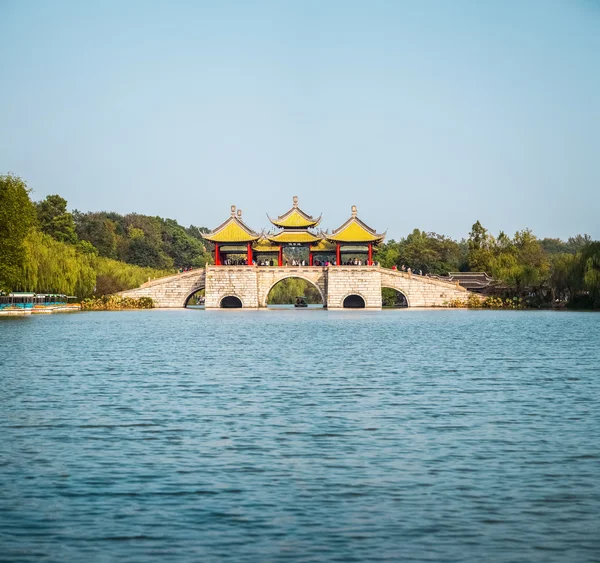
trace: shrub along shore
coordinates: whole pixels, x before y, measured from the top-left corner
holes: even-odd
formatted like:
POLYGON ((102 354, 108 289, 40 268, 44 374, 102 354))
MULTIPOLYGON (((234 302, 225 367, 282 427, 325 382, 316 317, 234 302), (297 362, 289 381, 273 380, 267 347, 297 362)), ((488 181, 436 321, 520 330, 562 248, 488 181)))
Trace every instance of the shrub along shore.
POLYGON ((81 310, 116 310, 139 309, 152 309, 154 305, 152 299, 147 297, 133 298, 127 297, 123 297, 116 295, 110 295, 97 298, 87 298, 81 301, 81 310))

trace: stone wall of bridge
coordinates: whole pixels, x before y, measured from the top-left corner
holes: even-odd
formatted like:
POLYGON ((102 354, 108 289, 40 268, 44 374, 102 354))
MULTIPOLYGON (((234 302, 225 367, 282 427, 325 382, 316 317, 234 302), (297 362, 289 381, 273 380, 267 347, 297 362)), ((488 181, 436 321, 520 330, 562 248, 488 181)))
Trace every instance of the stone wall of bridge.
POLYGON ((210 266, 204 268, 150 281, 138 288, 119 293, 124 296, 137 297, 145 296, 153 299, 156 307, 180 308, 185 306, 190 296, 200 289, 205 288, 205 308, 219 308, 223 297, 232 296, 239 298, 244 308, 254 308, 265 307, 269 291, 279 281, 292 277, 302 278, 314 284, 322 295, 324 305, 332 309, 343 308, 344 299, 350 295, 359 295, 364 299, 366 308, 382 308, 381 287, 393 288, 405 294, 409 307, 442 307, 454 299, 465 299, 469 296, 467 290, 456 284, 435 279, 377 267, 360 266, 300 267, 210 266))
POLYGON ((332 266, 327 268, 328 272, 328 288, 327 297, 328 309, 343 308, 343 303, 346 297, 350 295, 358 295, 364 299, 366 308, 373 308, 377 309, 382 307, 381 285, 381 276, 379 268, 366 266, 332 266))
POLYGON ((125 291, 119 293, 119 295, 136 298, 143 297, 149 297, 153 299, 156 307, 161 308, 181 308, 186 306, 187 301, 192 294, 205 287, 205 278, 206 272, 204 268, 191 271, 151 280, 142 285, 141 287, 125 291))
POLYGON ((313 284, 319 290, 324 306, 328 306, 328 297, 327 284, 328 276, 327 269, 322 267, 305 267, 257 267, 258 303, 259 307, 266 307, 268 295, 273 286, 284 279, 289 278, 301 278, 313 284))
POLYGON ((242 308, 258 308, 258 284, 257 280, 258 268, 253 266, 206 266, 206 275, 205 308, 219 308, 223 297, 233 296, 238 298, 242 303, 242 308))
POLYGON ((380 268, 380 279, 381 287, 396 289, 405 295, 409 307, 444 307, 450 301, 454 299, 459 299, 464 300, 468 298, 469 292, 463 287, 457 284, 451 282, 447 282, 423 276, 403 272, 380 268))

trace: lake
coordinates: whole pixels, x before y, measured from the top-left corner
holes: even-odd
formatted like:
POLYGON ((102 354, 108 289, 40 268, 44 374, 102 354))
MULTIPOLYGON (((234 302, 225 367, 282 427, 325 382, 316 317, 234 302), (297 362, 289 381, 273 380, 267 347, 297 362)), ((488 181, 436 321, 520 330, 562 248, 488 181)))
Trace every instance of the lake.
POLYGON ((600 314, 540 311, 410 310, 397 311, 245 310, 163 310, 86 313, 1 319, 0 393, 0 560, 5 561, 313 561, 598 561, 600 557, 600 314))

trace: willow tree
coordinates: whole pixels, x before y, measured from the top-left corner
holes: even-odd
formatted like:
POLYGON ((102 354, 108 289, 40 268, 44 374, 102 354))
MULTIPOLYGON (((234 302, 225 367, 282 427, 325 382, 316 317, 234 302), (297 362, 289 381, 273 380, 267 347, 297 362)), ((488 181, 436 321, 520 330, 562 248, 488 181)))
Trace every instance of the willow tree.
POLYGON ((583 272, 583 286, 589 295, 590 303, 593 308, 600 308, 600 241, 590 243, 582 250, 581 257, 581 261, 583 272))
POLYGON ((22 179, 11 174, 6 175, 0 175, 0 290, 9 291, 13 289, 18 285, 25 256, 24 241, 35 220, 35 211, 29 197, 30 190, 22 179))
POLYGON ((96 282, 96 271, 94 267, 95 255, 83 253, 75 246, 58 241, 52 237, 37 230, 32 230, 24 240, 25 252, 25 257, 19 281, 19 289, 43 293, 52 292, 85 297, 93 293, 96 282))

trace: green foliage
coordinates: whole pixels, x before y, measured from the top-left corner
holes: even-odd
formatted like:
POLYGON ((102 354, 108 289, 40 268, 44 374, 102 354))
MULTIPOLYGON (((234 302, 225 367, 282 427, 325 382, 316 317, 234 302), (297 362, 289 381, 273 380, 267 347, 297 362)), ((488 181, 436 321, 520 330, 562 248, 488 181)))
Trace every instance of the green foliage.
POLYGON ((593 308, 600 308, 600 242, 594 242, 589 244, 581 250, 580 262, 583 273, 583 284, 584 290, 588 292, 590 305, 593 308))
POLYGON ((96 280, 94 265, 94 255, 81 252, 76 246, 61 242, 46 234, 34 229, 30 232, 25 240, 25 258, 16 288, 25 291, 61 293, 81 297, 92 294, 96 280))
POLYGON ((464 299, 454 299, 447 303, 447 306, 451 308, 479 308, 502 309, 523 309, 526 307, 526 303, 524 299, 519 297, 507 298, 503 298, 495 296, 490 296, 484 298, 475 293, 471 293, 464 299))
POLYGON ((386 244, 381 245, 377 250, 375 258, 383 267, 389 268, 395 265, 400 268, 403 264, 414 271, 421 270, 425 273, 436 274, 442 274, 458 269, 461 261, 461 247, 456 241, 436 233, 427 233, 415 228, 407 237, 398 242, 391 240, 386 244))
POLYGON ((491 256, 490 262, 491 272, 494 277, 513 287, 519 292, 525 288, 534 289, 540 288, 548 281, 550 273, 550 263, 548 257, 540 243, 530 230, 523 230, 516 233, 513 240, 501 233, 494 246, 490 248, 491 256))
POLYGON ((148 297, 133 298, 114 295, 111 295, 98 298, 90 298, 86 299, 81 302, 81 310, 113 310, 136 309, 149 309, 153 308, 154 304, 152 299, 148 297))
POLYGON ((48 195, 45 200, 36 203, 37 216, 39 227, 42 232, 51 236, 59 241, 74 244, 77 242, 77 237, 73 215, 67 211, 67 201, 59 195, 48 195))
POLYGON ((76 227, 76 231, 81 241, 89 242, 98 250, 99 256, 117 259, 117 225, 114 220, 107 217, 105 213, 89 213, 85 214, 74 210, 73 214, 76 227))
POLYGON ((561 253, 550 256, 551 265, 550 284, 553 291, 553 300, 566 301, 578 288, 583 277, 583 273, 580 267, 580 261, 578 256, 574 254, 561 253))
POLYGON ((29 198, 30 190, 22 179, 9 173, 8 175, 0 175, 0 290, 9 291, 15 287, 19 282, 25 255, 24 241, 35 220, 35 209, 29 198))
POLYGON ((384 308, 403 307, 407 306, 406 300, 402 294, 395 289, 383 287, 382 290, 382 305, 384 308))
POLYGON ((80 239, 88 241, 97 248, 100 256, 117 259, 135 265, 160 269, 168 269, 184 267, 202 267, 213 259, 204 244, 199 231, 207 232, 205 228, 199 229, 193 226, 185 229, 174 220, 135 214, 122 216, 115 213, 88 213, 74 212, 76 230, 80 239))
POLYGON ((52 237, 37 230, 32 229, 24 242, 25 257, 16 283, 12 285, 11 289, 26 291, 61 293, 81 297, 109 294, 139 286, 150 279, 171 274, 172 270, 159 270, 130 265, 103 257, 98 257, 89 243, 81 248, 82 241, 76 246, 57 241, 52 237))
POLYGON ((172 270, 160 270, 127 264, 105 257, 99 257, 94 261, 96 272, 96 287, 93 293, 97 295, 107 295, 138 287, 149 280, 168 275, 173 273, 172 270))
POLYGON ((545 238, 539 241, 547 255, 562 254, 575 254, 583 249, 593 241, 590 236, 586 234, 583 235, 576 235, 575 237, 571 237, 565 242, 557 238, 545 238))
POLYGON ((467 243, 468 251, 468 266, 470 271, 475 271, 490 272, 492 267, 493 255, 492 248, 495 242, 493 238, 478 220, 472 227, 467 243))
POLYGON ((306 303, 313 304, 322 303, 321 295, 317 288, 312 283, 300 278, 286 278, 275 285, 270 291, 267 298, 268 304, 290 304, 295 303, 297 297, 304 296, 306 303))

